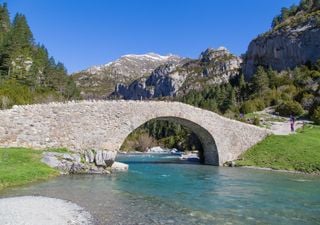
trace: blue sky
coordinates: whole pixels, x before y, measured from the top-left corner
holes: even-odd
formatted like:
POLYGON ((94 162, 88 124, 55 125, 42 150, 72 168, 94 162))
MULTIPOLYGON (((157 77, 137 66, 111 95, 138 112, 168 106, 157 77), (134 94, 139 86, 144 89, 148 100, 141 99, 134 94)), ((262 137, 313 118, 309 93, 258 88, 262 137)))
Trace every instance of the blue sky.
POLYGON ((250 41, 259 34, 268 30, 273 17, 278 14, 283 6, 290 6, 299 2, 299 0, 178 0, 7 0, 8 5, 12 18, 15 13, 20 12, 26 15, 36 41, 44 44, 55 59, 64 63, 70 73, 81 70, 93 65, 103 64, 116 59, 122 55, 131 53, 138 54, 153 52, 164 54, 172 53, 186 57, 197 58, 201 52, 208 47, 214 47, 225 46, 232 52, 239 55, 245 52, 250 41))

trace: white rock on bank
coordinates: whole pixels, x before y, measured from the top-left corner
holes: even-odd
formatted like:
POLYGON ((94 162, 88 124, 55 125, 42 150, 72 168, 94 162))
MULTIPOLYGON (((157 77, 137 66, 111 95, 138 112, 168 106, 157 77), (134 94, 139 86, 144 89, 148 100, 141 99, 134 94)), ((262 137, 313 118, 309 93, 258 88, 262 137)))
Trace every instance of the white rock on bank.
POLYGON ((52 198, 45 197, 27 196, 17 197, 6 198, 0 199, 0 224, 11 225, 79 225, 93 225, 93 219, 91 215, 79 206, 73 203, 64 200, 52 198))
POLYGON ((127 171, 129 166, 127 164, 118 162, 114 162, 111 167, 111 170, 114 171, 127 171))
POLYGON ((165 153, 169 152, 168 149, 165 149, 159 146, 154 146, 156 147, 151 147, 150 150, 149 148, 147 152, 150 153, 165 153))

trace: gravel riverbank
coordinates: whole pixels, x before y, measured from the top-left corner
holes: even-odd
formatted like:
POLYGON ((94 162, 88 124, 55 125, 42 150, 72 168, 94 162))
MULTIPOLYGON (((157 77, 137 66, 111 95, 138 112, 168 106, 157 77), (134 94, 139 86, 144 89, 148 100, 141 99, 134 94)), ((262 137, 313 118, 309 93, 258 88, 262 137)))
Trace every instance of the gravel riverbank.
POLYGON ((71 225, 93 225, 93 219, 91 215, 79 206, 73 203, 64 200, 52 198, 31 196, 24 196, 22 197, 18 197, 6 198, 0 199, 0 224, 3 225, 71 225))

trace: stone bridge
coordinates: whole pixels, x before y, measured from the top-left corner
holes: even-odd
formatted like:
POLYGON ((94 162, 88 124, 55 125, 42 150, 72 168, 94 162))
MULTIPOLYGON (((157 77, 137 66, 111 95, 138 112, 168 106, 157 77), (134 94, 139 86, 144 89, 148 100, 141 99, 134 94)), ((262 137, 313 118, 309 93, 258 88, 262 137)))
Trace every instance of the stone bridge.
POLYGON ((215 113, 178 102, 148 101, 87 101, 20 106, 15 106, 9 110, 0 110, 0 146, 5 147, 29 147, 39 149, 65 147, 71 150, 80 152, 89 149, 118 151, 121 146, 128 135, 141 125, 150 120, 155 119, 174 121, 189 128, 196 133, 202 144, 204 151, 205 164, 222 165, 227 161, 235 160, 239 155, 258 142, 265 138, 269 131, 261 128, 225 118, 215 113))

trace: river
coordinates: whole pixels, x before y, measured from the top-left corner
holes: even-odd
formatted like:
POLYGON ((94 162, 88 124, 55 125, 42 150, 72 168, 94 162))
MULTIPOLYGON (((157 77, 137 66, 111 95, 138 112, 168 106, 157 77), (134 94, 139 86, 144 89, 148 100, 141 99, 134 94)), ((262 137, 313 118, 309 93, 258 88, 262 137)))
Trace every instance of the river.
POLYGON ((110 175, 81 175, 63 176, 47 181, 10 189, 0 193, 0 197, 27 195, 39 195, 69 200, 81 206, 90 212, 97 219, 96 224, 121 224, 125 225, 134 224, 179 224, 183 225, 194 224, 277 224, 289 224, 294 225, 313 224, 320 224, 320 177, 316 176, 266 171, 242 168, 233 168, 217 167, 195 164, 183 163, 176 157, 164 154, 128 154, 118 156, 118 161, 129 163, 129 171, 110 175))

